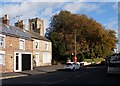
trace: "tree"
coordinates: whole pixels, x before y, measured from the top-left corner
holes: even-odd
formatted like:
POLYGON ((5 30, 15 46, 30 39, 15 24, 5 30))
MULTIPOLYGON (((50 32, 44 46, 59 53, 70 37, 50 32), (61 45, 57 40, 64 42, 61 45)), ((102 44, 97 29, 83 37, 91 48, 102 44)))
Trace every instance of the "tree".
POLYGON ((74 53, 75 45, 74 41, 76 40, 74 39, 75 33, 75 28, 76 30, 76 38, 77 54, 79 54, 78 56, 82 55, 80 56, 87 58, 97 58, 101 57, 104 58, 111 53, 116 46, 115 44, 117 43, 117 39, 115 35, 116 34, 115 31, 108 29, 110 30, 105 30, 102 25, 93 19, 86 16, 87 15, 81 14, 74 14, 68 11, 62 11, 58 14, 56 14, 51 18, 51 22, 49 28, 47 30, 47 38, 48 38, 52 41, 53 47, 53 57, 57 59, 62 59, 63 56, 68 54, 71 55, 71 53, 74 53))

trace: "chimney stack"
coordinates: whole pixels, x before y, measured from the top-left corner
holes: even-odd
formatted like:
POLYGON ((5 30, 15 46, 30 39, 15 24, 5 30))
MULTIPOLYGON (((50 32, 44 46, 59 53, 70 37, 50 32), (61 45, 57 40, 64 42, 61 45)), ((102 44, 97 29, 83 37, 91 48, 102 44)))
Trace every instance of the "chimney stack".
POLYGON ((6 13, 6 16, 5 14, 3 18, 2 16, 2 19, 3 23, 7 25, 8 27, 10 25, 10 21, 8 15, 6 13))
POLYGON ((25 28, 25 25, 23 20, 21 20, 17 22, 16 21, 15 26, 20 28, 23 29, 25 28))

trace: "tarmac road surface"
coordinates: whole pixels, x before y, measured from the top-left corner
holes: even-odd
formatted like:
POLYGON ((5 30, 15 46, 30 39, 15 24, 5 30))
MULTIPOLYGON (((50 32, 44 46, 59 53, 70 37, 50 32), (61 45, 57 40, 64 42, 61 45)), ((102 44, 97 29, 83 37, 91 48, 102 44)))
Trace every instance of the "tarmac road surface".
POLYGON ((6 79, 2 80, 2 82, 3 86, 11 85, 11 86, 15 85, 16 86, 21 85, 21 86, 25 85, 24 86, 30 85, 34 86, 32 85, 38 86, 36 85, 41 86, 50 86, 57 85, 55 86, 62 85, 60 86, 64 85, 68 85, 68 86, 72 85, 74 86, 79 85, 83 86, 84 85, 90 85, 88 86, 93 85, 91 86, 96 85, 94 86, 103 85, 109 86, 111 85, 116 86, 114 85, 120 86, 120 77, 119 75, 113 76, 108 76, 106 72, 106 66, 104 65, 99 65, 97 66, 92 66, 84 67, 79 70, 73 71, 67 71, 63 69, 59 69, 56 71, 45 73, 43 73, 35 75, 28 76, 15 78, 10 79, 6 79))

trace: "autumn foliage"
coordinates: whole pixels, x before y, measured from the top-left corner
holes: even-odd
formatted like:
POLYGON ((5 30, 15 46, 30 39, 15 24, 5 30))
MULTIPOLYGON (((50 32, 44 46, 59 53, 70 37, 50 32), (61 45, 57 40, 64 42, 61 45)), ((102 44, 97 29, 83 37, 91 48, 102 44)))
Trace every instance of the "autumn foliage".
POLYGON ((62 11, 58 14, 56 14, 51 18, 51 22, 49 28, 47 28, 47 32, 46 36, 52 41, 53 51, 53 56, 54 58, 59 60, 63 58, 67 55, 70 56, 71 56, 72 52, 73 54, 75 50, 75 28, 76 30, 76 42, 77 56, 79 59, 84 58, 98 58, 100 57, 105 58, 113 52, 116 47, 117 39, 115 35, 116 34, 115 31, 111 30, 112 29, 107 30, 99 23, 95 20, 83 14, 74 14, 68 11, 62 11))

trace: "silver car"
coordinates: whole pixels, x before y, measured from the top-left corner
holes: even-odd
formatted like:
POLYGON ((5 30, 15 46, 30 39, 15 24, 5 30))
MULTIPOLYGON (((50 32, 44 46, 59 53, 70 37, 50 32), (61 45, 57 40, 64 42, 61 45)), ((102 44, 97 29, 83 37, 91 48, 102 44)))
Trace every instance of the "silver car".
POLYGON ((113 61, 109 63, 108 62, 107 73, 110 74, 120 74, 120 61, 113 61))

